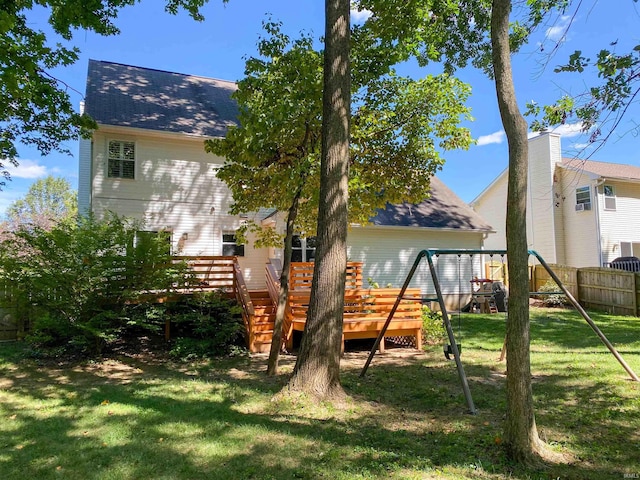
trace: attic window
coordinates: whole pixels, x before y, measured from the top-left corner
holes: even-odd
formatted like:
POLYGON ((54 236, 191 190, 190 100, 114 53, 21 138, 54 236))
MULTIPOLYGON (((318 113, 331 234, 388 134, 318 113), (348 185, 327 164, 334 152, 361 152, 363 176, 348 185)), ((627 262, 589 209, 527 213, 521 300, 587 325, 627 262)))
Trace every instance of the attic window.
POLYGON ((135 142, 115 141, 108 141, 108 169, 107 176, 110 178, 134 179, 135 165, 135 142))
POLYGON ((604 202, 604 206, 605 210, 616 210, 616 201, 615 190, 614 186, 610 185, 603 185, 604 202))

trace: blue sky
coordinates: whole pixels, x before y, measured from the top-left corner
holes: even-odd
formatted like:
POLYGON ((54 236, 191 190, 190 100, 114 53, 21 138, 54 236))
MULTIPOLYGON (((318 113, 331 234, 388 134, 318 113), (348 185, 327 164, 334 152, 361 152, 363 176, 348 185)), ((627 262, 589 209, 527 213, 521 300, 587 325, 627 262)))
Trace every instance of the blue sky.
MULTIPOLYGON (((117 23, 122 32, 119 36, 103 37, 84 31, 77 32, 72 43, 81 49, 81 59, 75 65, 50 72, 68 85, 75 104, 79 105, 85 90, 87 63, 89 58, 228 80, 240 80, 243 76, 245 57, 255 54, 257 40, 267 14, 283 22, 284 30, 293 36, 302 29, 319 37, 323 33, 324 1, 232 0, 224 7, 221 1, 213 0, 204 9, 206 20, 198 24, 184 13, 174 16, 165 13, 162 1, 143 0, 139 5, 122 10, 117 23)), ((564 92, 577 93, 584 90, 585 79, 567 74, 553 74, 553 68, 564 61, 574 50, 582 50, 585 55, 593 57, 598 50, 617 40, 616 50, 622 52, 640 42, 640 5, 630 0, 605 1, 587 0, 573 19, 570 14, 550 20, 532 37, 532 41, 513 57, 514 76, 518 100, 523 109, 526 102, 534 100, 541 104, 549 103, 564 92), (547 54, 559 40, 561 45, 553 57, 547 54)), ((472 201, 507 165, 507 146, 498 111, 493 83, 479 71, 469 68, 459 72, 458 76, 472 86, 471 108, 474 119, 468 126, 478 143, 466 151, 445 152, 446 163, 439 177, 465 201, 472 201)), ((66 145, 74 153, 73 157, 54 153, 43 159, 35 150, 25 147, 19 149, 20 168, 11 170, 13 178, 0 193, 0 216, 11 202, 22 196, 36 179, 49 174, 65 177, 77 189, 77 142, 66 145)), ((600 149, 591 159, 640 166, 640 151, 638 144, 640 113, 635 106, 606 146, 600 149)), ((587 145, 588 135, 579 135, 575 124, 561 127, 563 152, 564 156, 573 156, 587 145)), ((36 10, 28 16, 33 28, 49 31, 44 10, 36 10)), ((428 72, 409 62, 398 69, 403 74, 420 77, 428 72)), ((431 66, 428 71, 436 74, 439 68, 431 66)), ((588 146, 581 155, 591 152, 588 146)))

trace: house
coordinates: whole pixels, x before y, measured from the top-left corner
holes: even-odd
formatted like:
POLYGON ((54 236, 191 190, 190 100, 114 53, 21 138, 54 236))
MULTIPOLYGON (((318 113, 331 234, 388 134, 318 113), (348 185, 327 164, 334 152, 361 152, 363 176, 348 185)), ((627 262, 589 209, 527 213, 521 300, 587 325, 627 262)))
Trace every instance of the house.
MULTIPOLYGON (((536 250, 548 263, 567 265, 577 267, 602 266, 621 256, 640 256, 640 167, 571 158, 562 158, 560 136, 553 133, 544 133, 529 140, 529 160, 527 210, 527 236, 530 249, 536 250)), ((508 169, 500 174, 470 205, 497 230, 488 236, 484 244, 487 249, 501 249, 506 247, 505 231, 508 169)))
MULTIPOLYGON (((237 107, 231 96, 236 89, 236 83, 90 59, 84 109, 99 125, 92 138, 80 142, 79 190, 79 209, 100 216, 109 211, 143 220, 147 231, 170 231, 173 250, 185 255, 237 255, 249 289, 265 289, 265 265, 268 258, 280 256, 278 249, 252 248, 250 236, 247 245, 236 245, 235 232, 246 218, 228 214, 232 200, 228 188, 214 174, 225 160, 204 152, 205 138, 224 136, 228 127, 236 123, 237 107)), ((365 275, 381 284, 401 285, 419 250, 432 247, 480 248, 491 227, 435 177, 432 183, 432 197, 419 205, 389 205, 372 219, 372 225, 352 227, 349 234, 349 259, 365 263, 365 275)), ((307 260, 313 257, 315 247, 312 239, 297 238, 293 260, 307 260)), ((267 226, 277 225, 279 216, 266 211, 253 214, 267 226)), ((417 283, 425 292, 428 288, 425 270, 417 283)))

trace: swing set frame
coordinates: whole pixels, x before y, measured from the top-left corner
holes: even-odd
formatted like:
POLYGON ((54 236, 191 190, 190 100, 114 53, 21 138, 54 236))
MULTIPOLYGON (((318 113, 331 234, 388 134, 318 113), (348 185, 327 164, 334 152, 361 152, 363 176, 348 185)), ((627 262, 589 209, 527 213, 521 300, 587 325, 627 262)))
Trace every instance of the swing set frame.
MULTIPOLYGON (((402 299, 422 260, 426 258, 437 298, 424 298, 422 302, 437 300, 441 310, 443 321, 449 342, 450 349, 453 354, 462 388, 470 414, 476 414, 477 410, 473 401, 464 368, 460 359, 460 354, 445 303, 444 298, 433 258, 442 255, 490 255, 488 256, 499 255, 503 256, 507 254, 507 250, 457 249, 426 249, 419 252, 407 276, 394 305, 391 310, 384 325, 372 347, 367 360, 359 376, 364 377, 380 343, 402 299)), ((576 309, 629 375, 633 381, 640 382, 640 379, 617 351, 601 330, 597 326, 542 257, 535 250, 528 250, 528 254, 534 256, 545 269, 571 303, 576 309)), ((535 293, 540 294, 540 292, 530 292, 530 295, 535 293)))

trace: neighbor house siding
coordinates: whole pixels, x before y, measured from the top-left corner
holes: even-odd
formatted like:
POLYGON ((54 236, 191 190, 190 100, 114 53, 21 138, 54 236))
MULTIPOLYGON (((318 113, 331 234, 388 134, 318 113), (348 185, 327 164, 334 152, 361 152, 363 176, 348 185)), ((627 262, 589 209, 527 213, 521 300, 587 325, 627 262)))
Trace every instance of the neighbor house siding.
POLYGON ((529 166, 528 189, 528 218, 534 227, 527 232, 528 244, 550 263, 557 263, 556 237, 554 214, 554 202, 553 177, 556 163, 561 160, 559 144, 560 140, 558 135, 548 133, 540 135, 529 140, 529 166))
POLYGON ((606 180, 604 184, 613 186, 615 190, 616 206, 615 210, 605 210, 604 205, 603 185, 598 186, 598 210, 600 214, 600 224, 602 243, 602 262, 610 262, 617 257, 621 256, 620 247, 620 242, 640 243, 640 184, 625 182, 619 182, 606 180))
POLYGON ((598 245, 599 240, 596 216, 598 208, 595 206, 594 181, 591 177, 583 173, 565 169, 558 169, 556 174, 562 177, 562 191, 565 198, 563 206, 566 264, 576 267, 600 266, 599 250, 598 245), (590 186, 592 210, 576 211, 576 188, 590 186))
POLYGON ((472 205, 473 209, 483 217, 491 226, 495 232, 489 234, 485 240, 484 245, 486 249, 506 249, 506 216, 507 194, 507 185, 508 175, 506 171, 496 179, 496 180, 472 205))
MULTIPOLYGON (((544 134, 529 140, 529 161, 526 226, 528 247, 535 250, 552 264, 564 257, 564 243, 558 241, 562 234, 561 218, 557 218, 556 200, 558 196, 554 186, 554 172, 556 163, 561 160, 559 136, 554 134, 544 134)), ((492 226, 496 233, 490 234, 485 241, 485 249, 506 249, 506 213, 508 201, 508 170, 500 174, 496 181, 476 198, 472 204, 473 208, 492 226)))

